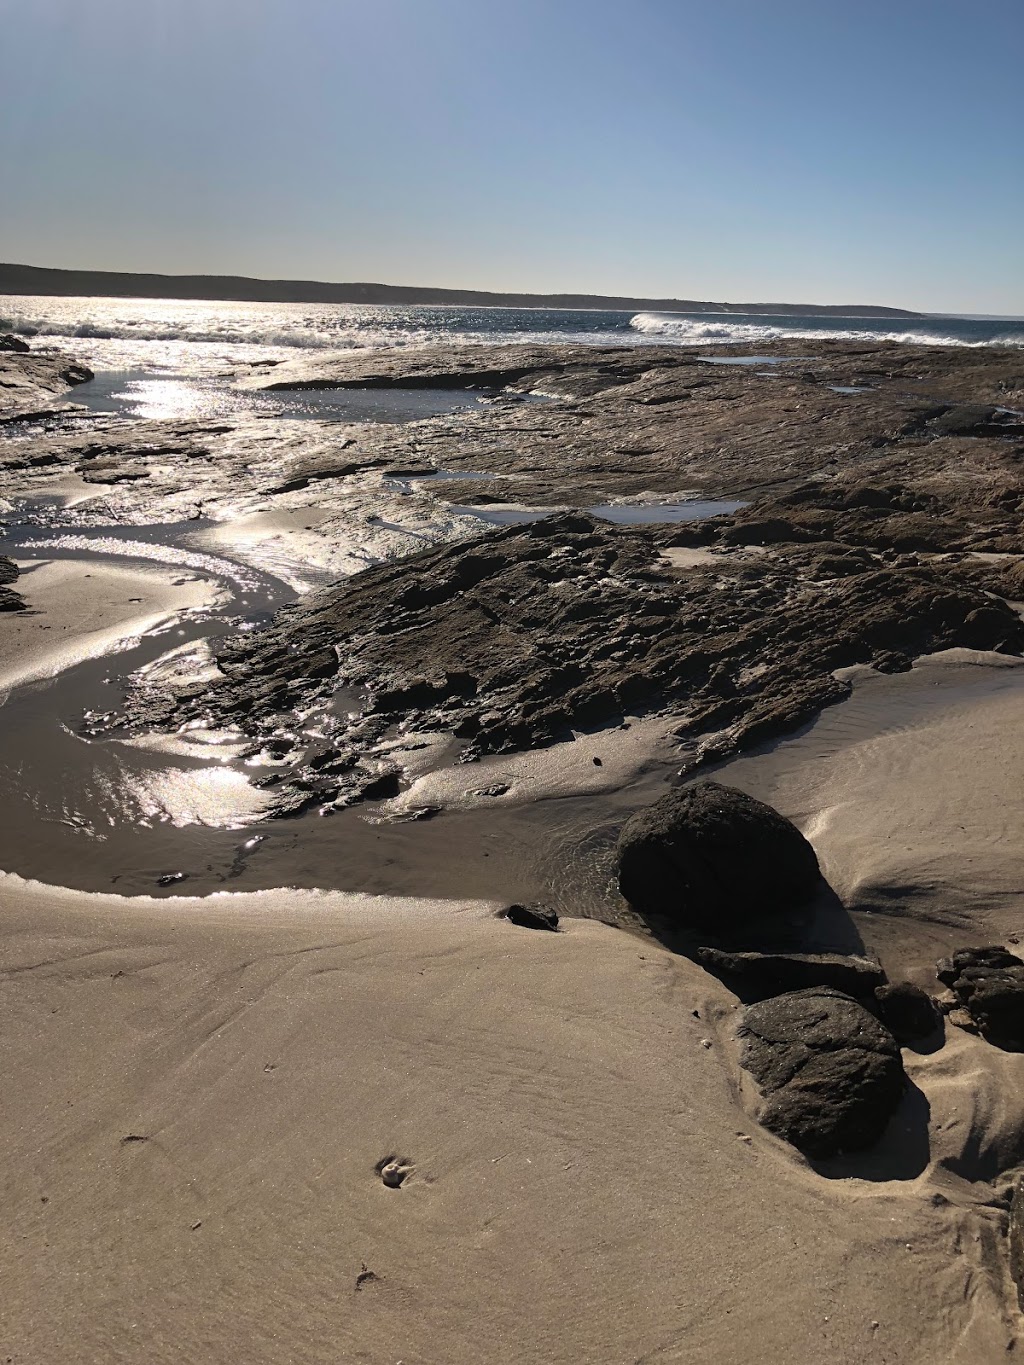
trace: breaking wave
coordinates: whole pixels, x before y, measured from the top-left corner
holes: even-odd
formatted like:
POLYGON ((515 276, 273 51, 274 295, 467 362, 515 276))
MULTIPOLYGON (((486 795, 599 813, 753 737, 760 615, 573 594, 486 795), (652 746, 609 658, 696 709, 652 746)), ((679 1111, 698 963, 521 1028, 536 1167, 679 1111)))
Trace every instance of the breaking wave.
POLYGON ((690 315, 642 311, 631 319, 630 328, 647 339, 656 338, 664 343, 692 345, 765 345, 781 339, 835 340, 876 342, 885 341, 923 345, 1024 346, 1024 323, 1003 319, 979 319, 946 317, 909 319, 905 322, 890 318, 847 318, 804 315, 762 316, 747 314, 690 315))

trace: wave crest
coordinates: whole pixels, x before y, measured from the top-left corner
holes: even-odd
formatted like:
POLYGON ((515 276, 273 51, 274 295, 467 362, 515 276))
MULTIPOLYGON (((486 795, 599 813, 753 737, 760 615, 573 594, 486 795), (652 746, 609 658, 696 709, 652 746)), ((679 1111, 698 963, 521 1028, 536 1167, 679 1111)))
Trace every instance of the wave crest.
POLYGON ((957 335, 939 328, 930 329, 924 319, 915 319, 902 326, 890 319, 879 320, 877 327, 864 326, 864 319, 851 320, 849 325, 839 326, 839 319, 813 319, 807 316, 794 315, 791 320, 773 317, 762 322, 750 320, 751 315, 741 315, 734 319, 731 315, 715 314, 700 317, 668 313, 640 312, 631 319, 629 327, 646 338, 659 337, 672 344, 705 345, 710 344, 759 345, 783 339, 838 340, 863 342, 894 341, 905 344, 983 347, 1024 347, 1024 324, 1018 331, 1004 331, 996 335, 971 337, 971 327, 993 330, 993 325, 963 323, 965 335, 957 335))

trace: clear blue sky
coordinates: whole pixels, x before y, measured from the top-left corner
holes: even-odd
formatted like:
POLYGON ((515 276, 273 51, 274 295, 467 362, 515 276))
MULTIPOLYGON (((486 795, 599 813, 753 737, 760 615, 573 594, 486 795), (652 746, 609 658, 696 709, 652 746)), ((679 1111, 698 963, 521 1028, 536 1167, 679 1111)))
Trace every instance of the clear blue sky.
POLYGON ((542 291, 566 290, 745 301, 875 302, 937 310, 1024 314, 1024 0, 0 0, 0 260, 88 268, 223 273, 542 291))

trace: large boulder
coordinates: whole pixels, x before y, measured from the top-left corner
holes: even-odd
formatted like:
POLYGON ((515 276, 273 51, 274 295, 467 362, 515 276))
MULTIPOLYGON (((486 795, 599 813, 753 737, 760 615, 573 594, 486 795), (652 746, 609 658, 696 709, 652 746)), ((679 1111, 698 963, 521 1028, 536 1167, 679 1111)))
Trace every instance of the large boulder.
POLYGON ((880 1138, 904 1091, 905 1075, 899 1047, 890 1032, 854 999, 828 987, 787 993, 747 1007, 739 1033, 742 1043, 741 1063, 755 1079, 765 1100, 758 1118, 762 1125, 815 1159, 870 1146, 880 1138))
POLYGON ((0 351, 19 353, 27 353, 31 350, 29 344, 21 338, 14 334, 10 333, 2 333, 0 336, 0 351))
POLYGON ((821 875, 813 848, 793 824, 769 806, 732 787, 706 780, 671 790, 651 806, 635 813, 624 825, 617 846, 618 883, 624 897, 642 914, 660 919, 680 930, 703 927, 719 930, 733 921, 752 922, 789 910, 807 900, 817 889, 821 875))
POLYGON ((748 1001, 760 1000, 785 993, 820 986, 830 987, 854 996, 869 996, 885 983, 886 977, 879 961, 865 956, 833 953, 764 952, 745 951, 731 952, 700 946, 693 955, 707 970, 722 978, 748 1001))
POLYGON ((938 978, 951 988, 963 1008, 967 1010, 983 1037, 1006 1050, 1024 1051, 1024 960, 999 945, 961 949, 938 964, 938 978))

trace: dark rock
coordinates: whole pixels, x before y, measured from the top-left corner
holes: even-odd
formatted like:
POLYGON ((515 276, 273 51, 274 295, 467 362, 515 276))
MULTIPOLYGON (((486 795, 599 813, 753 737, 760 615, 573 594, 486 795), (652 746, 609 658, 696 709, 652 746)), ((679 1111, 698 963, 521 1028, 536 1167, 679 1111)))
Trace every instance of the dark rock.
POLYGON ((938 978, 950 987, 963 1009, 967 1011, 981 1035, 988 1041, 1009 1051, 1024 1051, 1024 961, 998 945, 959 950, 938 964, 938 978))
POLYGON ((277 724, 282 710, 325 707, 338 685, 359 690, 361 709, 346 716, 329 741, 341 751, 367 752, 366 717, 452 734, 465 741, 463 759, 546 746, 579 730, 616 722, 629 710, 685 703, 686 719, 678 738, 688 741, 690 768, 755 744, 811 719, 821 708, 850 694, 834 671, 852 664, 901 659, 956 645, 1024 651, 1024 623, 981 586, 950 581, 948 569, 861 562, 866 570, 820 581, 807 548, 794 546, 755 567, 722 556, 721 566, 678 574, 662 559, 654 532, 613 527, 580 514, 565 514, 370 568, 283 611, 267 629, 222 640, 216 653, 225 680, 197 695, 145 696, 138 707, 140 724, 150 724, 156 701, 174 727, 202 715, 254 735, 277 724))
POLYGON ((735 923, 756 923, 805 902, 817 889, 821 875, 813 848, 794 825, 774 809, 735 789, 708 780, 671 790, 656 803, 631 815, 621 832, 615 854, 620 892, 641 914, 655 916, 682 930, 708 925, 725 932, 735 923))
POLYGON ((738 1033, 743 1043, 741 1062, 757 1082, 764 1100, 758 1121, 814 1159, 864 1148, 878 1141, 903 1094, 905 1075, 899 1047, 887 1029, 853 998, 826 987, 784 994, 748 1007, 738 1033))
POLYGON ((830 987, 855 997, 870 995, 885 982, 885 974, 877 960, 863 956, 832 953, 792 953, 728 952, 709 947, 696 949, 695 958, 709 971, 735 985, 738 994, 748 1000, 759 1000, 794 991, 817 987, 830 987))
POLYGON ((156 880, 156 884, 163 887, 176 884, 182 882, 188 878, 188 874, 181 872, 162 874, 156 880))
POLYGON ((539 903, 525 904, 512 904, 503 913, 503 917, 518 926, 534 929, 557 931, 559 918, 555 911, 539 903))
POLYGON ((400 774, 397 770, 382 774, 369 782, 361 788, 361 797, 365 800, 376 800, 389 799, 397 796, 401 789, 400 774))
POLYGON ((0 612, 19 611, 25 609, 25 603, 21 596, 6 585, 16 582, 19 577, 19 570, 17 566, 10 558, 0 555, 0 612))
POLYGON ((27 353, 31 350, 29 344, 23 339, 12 333, 4 333, 0 335, 0 351, 19 353, 27 353))
POLYGON ((910 982, 880 985, 874 993, 878 1016, 900 1044, 912 1043, 928 1037, 934 1033, 942 1022, 942 1015, 935 1002, 924 990, 910 982))

